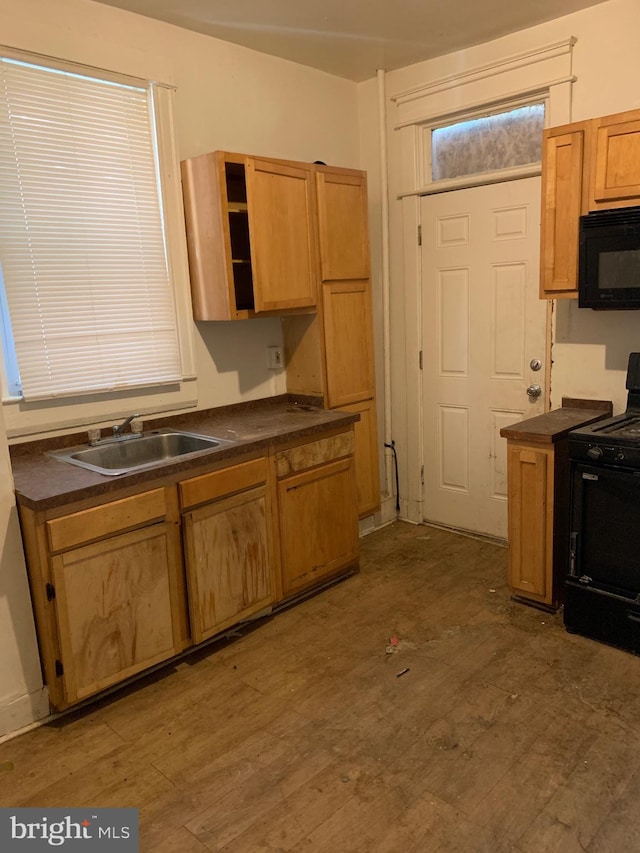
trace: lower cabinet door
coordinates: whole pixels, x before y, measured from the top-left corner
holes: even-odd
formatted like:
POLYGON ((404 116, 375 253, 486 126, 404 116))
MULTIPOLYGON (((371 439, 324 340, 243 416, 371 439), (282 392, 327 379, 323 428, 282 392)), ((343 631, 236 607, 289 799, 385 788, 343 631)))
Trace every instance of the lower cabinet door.
POLYGON ((202 506, 184 514, 184 530, 192 637, 196 644, 268 606, 274 601, 274 587, 270 557, 267 510, 267 490, 264 486, 202 506))
POLYGON ((311 586, 357 562, 359 546, 357 514, 353 469, 353 456, 349 458, 326 464, 280 480, 278 484, 278 495, 281 539, 283 591, 286 596, 311 586))
POLYGON ((354 424, 354 446, 355 468, 358 502, 358 511, 361 518, 371 514, 380 509, 380 490, 379 461, 376 414, 376 404, 374 399, 364 401, 343 407, 339 410, 360 414, 360 420, 354 424))
POLYGON ((509 494, 508 515, 509 537, 509 585, 516 594, 550 605, 552 601, 553 521, 553 449, 515 445, 508 446, 508 488, 509 494))
POLYGON ((70 704, 125 679, 178 653, 184 646, 180 628, 180 598, 181 566, 179 555, 179 537, 176 525, 164 522, 56 555, 51 558, 56 594, 55 600, 61 653, 65 703, 70 704))

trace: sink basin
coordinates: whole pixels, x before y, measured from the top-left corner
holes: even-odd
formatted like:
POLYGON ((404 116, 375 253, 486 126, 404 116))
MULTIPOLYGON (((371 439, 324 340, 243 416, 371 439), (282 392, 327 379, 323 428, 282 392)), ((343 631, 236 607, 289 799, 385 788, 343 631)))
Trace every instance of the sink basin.
POLYGON ((83 445, 48 452, 48 455, 65 462, 106 475, 118 475, 146 468, 190 454, 227 447, 233 443, 227 440, 168 429, 163 429, 146 433, 139 437, 110 441, 95 446, 83 445))

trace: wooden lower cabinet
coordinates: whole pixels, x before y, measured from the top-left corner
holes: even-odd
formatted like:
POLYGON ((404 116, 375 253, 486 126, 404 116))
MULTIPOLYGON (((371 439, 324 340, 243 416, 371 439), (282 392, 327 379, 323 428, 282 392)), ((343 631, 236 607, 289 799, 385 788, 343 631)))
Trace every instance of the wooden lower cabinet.
POLYGON ((267 491, 265 485, 240 494, 213 502, 185 514, 183 522, 192 635, 195 644, 205 640, 222 630, 268 607, 274 600, 273 560, 269 557, 271 552, 267 518, 267 491))
POLYGON ((51 561, 56 595, 56 609, 61 650, 62 677, 66 704, 80 700, 173 656, 180 651, 179 628, 174 617, 176 610, 175 581, 181 569, 176 561, 175 524, 161 523, 53 556, 51 561))
POLYGON ((552 606, 553 524, 554 450, 550 448, 513 444, 508 447, 509 561, 508 578, 510 587, 513 592, 547 605, 552 606))
POLYGON ((188 478, 176 474, 161 486, 102 502, 97 499, 39 511, 19 506, 44 676, 53 709, 63 710, 164 661, 279 602, 358 563, 358 531, 352 425, 305 442, 292 441, 258 458, 253 454, 234 464, 217 463, 188 478))
POLYGON ((354 424, 354 453, 355 473, 358 503, 358 513, 361 518, 380 510, 380 481, 376 410, 375 398, 363 402, 341 407, 341 411, 360 414, 360 420, 354 424))
POLYGON ((348 448, 348 455, 336 460, 317 464, 324 454, 318 452, 319 441, 309 445, 309 456, 305 459, 300 447, 294 465, 280 465, 280 470, 293 466, 293 472, 278 481, 278 502, 281 550, 283 595, 289 597, 341 572, 358 562, 359 546, 352 442, 348 448))
POLYGON ((180 653, 189 643, 186 615, 178 512, 174 489, 159 488, 62 515, 53 512, 51 519, 21 506, 21 518, 44 673, 53 708, 62 709, 180 653))
POLYGON ((507 440, 508 507, 508 533, 509 547, 508 580, 514 599, 554 611, 560 605, 568 566, 569 546, 570 486, 569 437, 571 431, 610 416, 612 409, 611 401, 563 399, 563 407, 502 428, 499 434, 507 440))

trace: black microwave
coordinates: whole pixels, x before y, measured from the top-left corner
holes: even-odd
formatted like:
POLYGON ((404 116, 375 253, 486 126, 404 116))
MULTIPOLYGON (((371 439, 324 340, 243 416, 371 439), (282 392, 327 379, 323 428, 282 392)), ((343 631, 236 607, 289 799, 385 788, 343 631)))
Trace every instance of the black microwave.
POLYGON ((579 306, 595 309, 640 309, 640 206, 596 211, 580 217, 579 240, 579 306))

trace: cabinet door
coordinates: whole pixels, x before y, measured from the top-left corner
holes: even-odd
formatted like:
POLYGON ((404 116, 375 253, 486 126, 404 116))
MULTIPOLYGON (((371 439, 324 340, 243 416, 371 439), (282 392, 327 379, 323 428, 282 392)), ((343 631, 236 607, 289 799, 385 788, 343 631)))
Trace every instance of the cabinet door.
POLYGON ((328 407, 333 408, 372 398, 375 392, 372 328, 371 297, 368 280, 367 281, 337 282, 323 285, 323 312, 325 335, 325 352, 327 377, 328 407))
POLYGON ((56 593, 55 601, 62 660, 65 700, 69 703, 82 699, 168 658, 182 650, 178 615, 179 599, 178 588, 181 570, 179 555, 180 544, 177 525, 164 522, 56 555, 51 560, 56 593))
POLYGON ((508 446, 509 584, 514 592, 550 605, 552 600, 553 522, 553 450, 517 445, 508 446))
POLYGON ((583 211, 583 190, 585 162, 585 126, 581 125, 571 132, 558 133, 556 129, 545 132, 543 147, 542 188, 541 259, 541 298, 554 298, 560 296, 577 296, 578 276, 579 218, 583 211))
POLYGON ((380 505, 379 453, 377 435, 377 424, 375 400, 368 400, 363 402, 342 407, 341 410, 360 414, 360 420, 354 424, 354 451, 355 471, 358 501, 358 511, 361 518, 378 510, 380 505))
POLYGON ((246 177, 255 312, 311 307, 316 304, 316 268, 317 260, 314 213, 315 197, 312 180, 311 166, 302 164, 290 165, 248 157, 246 164, 246 177))
POLYGON ((184 528, 191 623, 194 642, 201 642, 229 626, 268 606, 274 599, 274 588, 270 563, 267 521, 267 487, 259 487, 246 492, 199 507, 184 516, 184 528))
POLYGON ((318 168, 316 175, 318 202, 318 222, 320 241, 321 276, 323 281, 369 278, 369 241, 366 178, 364 173, 344 170, 331 170, 318 168))
POLYGON ((283 590, 286 596, 311 586, 355 563, 358 558, 358 529, 353 467, 353 457, 345 459, 302 472, 278 482, 278 495, 281 539, 283 590))
MULTIPOLYGON (((224 153, 215 151, 181 162, 181 171, 191 292, 194 319, 200 321, 233 319, 237 314, 229 225, 226 171, 227 166, 224 153)), ((234 168, 244 169, 242 165, 234 164, 234 168)))
POLYGON ((640 201, 640 109, 632 112, 620 114, 596 120, 596 136, 594 162, 592 196, 590 204, 592 209, 605 208, 636 204, 640 201))

